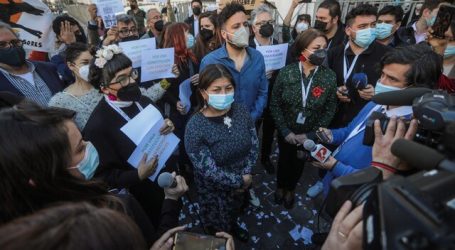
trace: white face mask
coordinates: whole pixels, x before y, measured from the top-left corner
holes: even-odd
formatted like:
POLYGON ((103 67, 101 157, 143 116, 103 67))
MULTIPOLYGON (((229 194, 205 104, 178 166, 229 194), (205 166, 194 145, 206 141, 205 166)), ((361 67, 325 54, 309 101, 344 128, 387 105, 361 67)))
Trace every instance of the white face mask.
POLYGON ((301 22, 297 24, 296 27, 296 32, 299 33, 300 33, 308 29, 308 24, 303 22, 301 22))
POLYGON ((87 82, 88 82, 89 70, 89 65, 84 65, 79 68, 79 74, 82 79, 87 82))
POLYGON ((227 33, 233 36, 232 40, 228 39, 226 40, 230 43, 240 48, 244 48, 248 46, 249 42, 249 34, 246 28, 244 26, 240 28, 233 34, 226 31, 226 33, 227 33))

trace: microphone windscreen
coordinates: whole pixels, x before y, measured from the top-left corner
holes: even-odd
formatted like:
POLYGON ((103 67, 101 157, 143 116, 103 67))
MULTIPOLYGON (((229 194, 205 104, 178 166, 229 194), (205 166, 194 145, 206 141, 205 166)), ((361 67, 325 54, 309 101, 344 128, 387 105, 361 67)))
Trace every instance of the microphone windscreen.
POLYGON ((306 150, 311 151, 313 150, 315 146, 316 146, 314 141, 309 139, 305 140, 303 145, 306 150))
POLYGON ((162 172, 158 177, 158 185, 162 188, 167 188, 171 187, 174 182, 174 178, 171 173, 167 172, 162 172))
POLYGON ((391 151, 397 157, 406 162, 411 166, 418 169, 427 170, 433 169, 437 167, 441 161, 445 159, 444 155, 441 154, 435 150, 426 146, 413 141, 402 139, 398 139, 392 144, 391 151))
POLYGON ((433 91, 427 88, 407 88, 407 89, 392 91, 377 94, 372 97, 372 101, 378 104, 384 105, 401 106, 411 106, 415 98, 422 96, 426 93, 433 91))
POLYGON ((368 78, 366 74, 364 73, 355 73, 352 78, 352 87, 354 87, 356 89, 364 89, 368 83, 368 78))

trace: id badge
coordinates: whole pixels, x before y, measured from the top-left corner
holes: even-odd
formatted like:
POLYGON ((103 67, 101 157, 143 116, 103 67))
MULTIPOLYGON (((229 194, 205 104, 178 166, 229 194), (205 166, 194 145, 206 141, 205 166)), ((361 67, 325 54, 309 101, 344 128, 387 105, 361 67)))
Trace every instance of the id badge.
POLYGON ((296 123, 301 124, 303 125, 305 122, 306 117, 305 116, 303 113, 304 112, 300 112, 298 115, 296 122, 296 123))

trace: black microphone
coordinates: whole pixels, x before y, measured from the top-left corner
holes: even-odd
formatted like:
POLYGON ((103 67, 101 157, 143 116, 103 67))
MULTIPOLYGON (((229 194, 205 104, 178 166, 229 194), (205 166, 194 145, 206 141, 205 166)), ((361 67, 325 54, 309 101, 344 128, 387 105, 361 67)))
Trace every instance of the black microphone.
POLYGON ((372 101, 376 103, 381 105, 404 106, 411 106, 415 98, 422 96, 426 93, 431 92, 433 89, 425 88, 407 88, 407 89, 392 91, 381 93, 373 96, 372 101))
POLYGON ((443 162, 445 158, 442 154, 435 150, 413 141, 402 139, 398 139, 392 144, 391 151, 393 154, 409 164, 411 166, 418 169, 426 170, 430 170, 435 168, 439 166, 443 162))
POLYGON ((360 90, 365 89, 368 83, 368 77, 365 73, 361 72, 362 73, 355 73, 352 78, 351 82, 351 86, 352 88, 360 90))
POLYGON ((175 179, 171 173, 167 172, 162 172, 158 177, 158 185, 162 188, 175 188, 177 185, 177 181, 176 183, 175 179))

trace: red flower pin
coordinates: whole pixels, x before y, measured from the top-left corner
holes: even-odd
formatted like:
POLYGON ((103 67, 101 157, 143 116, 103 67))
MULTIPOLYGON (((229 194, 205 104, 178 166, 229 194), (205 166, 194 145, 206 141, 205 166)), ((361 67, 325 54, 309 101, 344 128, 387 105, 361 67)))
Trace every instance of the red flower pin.
POLYGON ((325 90, 322 88, 318 86, 318 87, 313 88, 312 93, 313 96, 317 98, 318 98, 323 94, 325 90))

